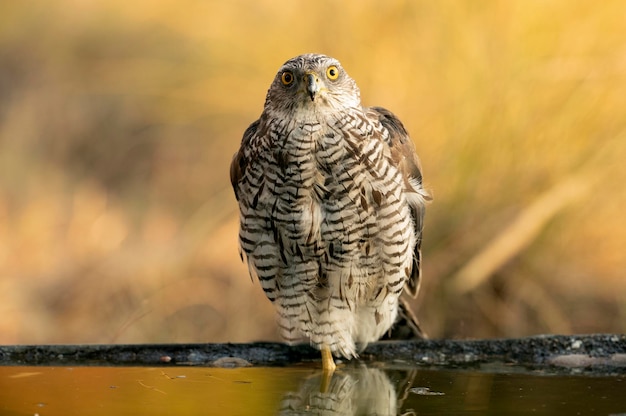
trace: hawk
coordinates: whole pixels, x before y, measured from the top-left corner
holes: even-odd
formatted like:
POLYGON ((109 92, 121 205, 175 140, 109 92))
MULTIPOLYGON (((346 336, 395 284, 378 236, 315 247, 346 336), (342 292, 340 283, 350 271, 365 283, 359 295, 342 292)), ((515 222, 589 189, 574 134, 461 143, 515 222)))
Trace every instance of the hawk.
POLYGON ((304 54, 289 60, 280 68, 268 91, 261 117, 247 128, 230 166, 230 178, 240 210, 240 254, 246 259, 251 277, 257 277, 266 296, 276 306, 280 335, 289 343, 306 340, 321 351, 324 372, 332 372, 335 368, 332 355, 353 359, 370 342, 376 341, 390 329, 403 306, 399 298, 404 289, 415 297, 420 285, 421 239, 426 201, 431 198, 422 185, 421 167, 413 143, 400 120, 385 108, 362 106, 358 87, 336 59, 321 54, 304 54))

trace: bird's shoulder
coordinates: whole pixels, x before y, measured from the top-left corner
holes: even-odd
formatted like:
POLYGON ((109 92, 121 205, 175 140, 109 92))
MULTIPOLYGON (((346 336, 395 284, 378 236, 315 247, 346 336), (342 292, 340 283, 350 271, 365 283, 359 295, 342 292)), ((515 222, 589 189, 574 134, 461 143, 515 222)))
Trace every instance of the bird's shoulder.
POLYGON ((250 164, 253 157, 251 152, 255 146, 254 142, 257 136, 261 122, 261 118, 251 123, 244 133, 239 150, 233 156, 230 167, 230 176, 231 184, 234 190, 237 200, 239 200, 240 196, 238 192, 239 184, 250 164))
POLYGON ((391 157, 394 164, 401 172, 405 176, 417 180, 421 186, 422 179, 421 166, 419 158, 416 152, 415 146, 403 124, 397 116, 387 109, 380 107, 370 107, 365 110, 368 117, 380 123, 382 127, 389 133, 384 138, 390 150, 391 157))

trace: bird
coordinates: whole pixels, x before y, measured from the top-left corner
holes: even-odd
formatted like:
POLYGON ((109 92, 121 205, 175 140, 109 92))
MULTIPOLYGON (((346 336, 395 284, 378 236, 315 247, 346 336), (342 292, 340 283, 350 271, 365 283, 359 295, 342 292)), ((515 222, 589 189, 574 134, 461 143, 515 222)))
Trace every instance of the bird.
POLYGON ((307 341, 321 351, 323 372, 332 373, 336 367, 333 356, 355 359, 368 343, 377 341, 390 330, 403 308, 399 298, 403 292, 416 297, 421 283, 421 245, 426 203, 432 198, 423 185, 421 166, 414 144, 401 121, 391 112, 381 107, 366 107, 361 104, 359 88, 337 59, 321 54, 308 53, 289 59, 279 69, 268 90, 260 117, 247 128, 230 165, 230 179, 239 208, 239 243, 241 259, 247 264, 251 279, 259 281, 266 296, 276 308, 279 332, 283 340, 290 344, 307 341))
POLYGON ((412 379, 406 377, 404 373, 411 373, 412 371, 395 370, 390 374, 378 368, 369 368, 363 365, 355 368, 346 369, 339 376, 331 378, 327 390, 323 391, 318 387, 324 382, 323 377, 307 375, 301 382, 297 391, 290 391, 284 394, 281 400, 278 415, 283 416, 298 416, 315 414, 330 415, 398 415, 404 403, 402 396, 411 385, 412 379), (397 379, 390 379, 392 374, 397 379))

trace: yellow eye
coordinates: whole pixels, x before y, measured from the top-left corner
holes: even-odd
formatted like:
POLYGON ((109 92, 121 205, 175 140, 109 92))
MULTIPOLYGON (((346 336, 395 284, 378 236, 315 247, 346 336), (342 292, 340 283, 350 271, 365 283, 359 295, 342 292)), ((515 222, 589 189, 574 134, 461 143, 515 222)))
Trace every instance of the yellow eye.
POLYGON ((288 71, 284 71, 281 77, 281 79, 282 83, 287 86, 294 82, 294 77, 292 73, 293 72, 288 71))
POLYGON ((327 68, 326 73, 327 77, 331 80, 335 80, 338 78, 339 74, 339 70, 336 66, 332 65, 327 68))

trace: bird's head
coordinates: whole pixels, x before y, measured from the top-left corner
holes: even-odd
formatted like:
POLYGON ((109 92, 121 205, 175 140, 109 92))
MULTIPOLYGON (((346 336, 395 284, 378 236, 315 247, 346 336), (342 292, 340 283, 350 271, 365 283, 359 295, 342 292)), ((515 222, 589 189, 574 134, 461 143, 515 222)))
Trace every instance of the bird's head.
POLYGON ((321 54, 304 54, 288 60, 279 70, 267 94, 266 107, 270 104, 274 108, 279 107, 289 110, 307 110, 314 109, 318 111, 360 106, 360 94, 355 82, 345 71, 336 59, 321 54))

